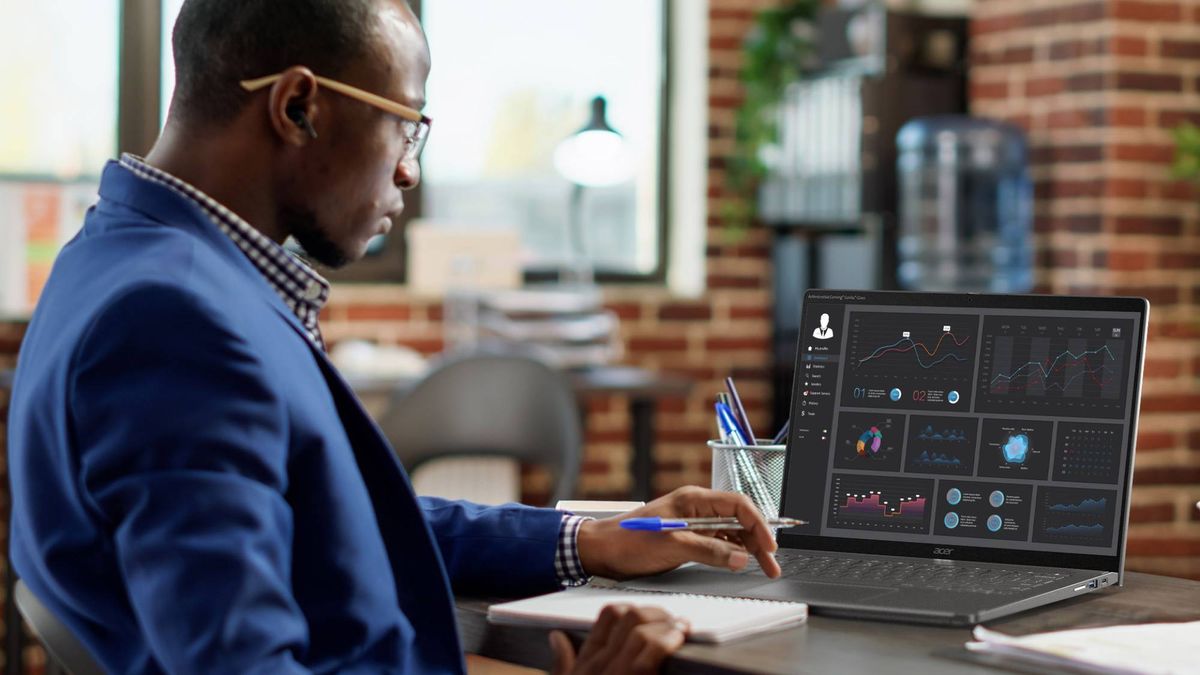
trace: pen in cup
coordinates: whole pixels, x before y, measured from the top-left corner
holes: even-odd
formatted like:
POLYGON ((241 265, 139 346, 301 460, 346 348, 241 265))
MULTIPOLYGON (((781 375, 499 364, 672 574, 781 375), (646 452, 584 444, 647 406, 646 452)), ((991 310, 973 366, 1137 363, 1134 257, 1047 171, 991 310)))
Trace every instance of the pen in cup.
MULTIPOLYGON (((629 518, 621 521, 620 526, 624 529, 644 531, 692 530, 740 530, 745 529, 737 519, 732 517, 671 518, 651 517, 629 518)), ((766 520, 768 527, 790 527, 808 524, 808 521, 789 518, 776 518, 766 520)))

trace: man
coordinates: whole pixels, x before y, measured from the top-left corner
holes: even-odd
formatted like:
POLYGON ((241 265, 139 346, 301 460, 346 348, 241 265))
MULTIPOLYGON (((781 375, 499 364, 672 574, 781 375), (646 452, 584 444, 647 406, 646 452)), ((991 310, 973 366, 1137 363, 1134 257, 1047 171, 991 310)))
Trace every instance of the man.
MULTIPOLYGON (((736 515, 747 529, 724 537, 622 532, 613 521, 585 521, 551 510, 512 506, 492 508, 415 496, 393 454, 325 356, 316 317, 330 290, 322 278, 279 246, 290 235, 316 260, 332 267, 360 258, 370 237, 386 231, 419 177, 418 157, 429 127, 420 114, 430 57, 418 22, 403 0, 187 0, 173 32, 177 85, 164 133, 144 161, 128 155, 104 168, 98 204, 57 261, 22 347, 10 413, 10 467, 13 491, 12 558, 18 574, 109 670, 120 672, 456 672, 464 669, 450 591, 529 594, 579 582, 591 574, 621 577, 658 572, 692 559, 737 569, 753 554, 772 577, 778 574, 771 532, 746 499, 691 487, 677 491, 641 509, 647 515, 736 515)), ((661 613, 617 607, 607 611, 577 656, 561 634, 553 637, 559 670, 632 672, 652 670, 684 640, 684 629, 661 613)))

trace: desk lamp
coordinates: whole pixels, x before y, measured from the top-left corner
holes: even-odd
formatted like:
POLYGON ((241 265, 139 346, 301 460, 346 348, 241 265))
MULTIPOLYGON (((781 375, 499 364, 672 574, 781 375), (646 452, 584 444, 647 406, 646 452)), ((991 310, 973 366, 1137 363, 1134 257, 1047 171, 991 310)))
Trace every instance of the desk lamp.
POLYGON ((559 143, 554 154, 554 166, 572 185, 569 208, 568 235, 571 245, 572 262, 564 271, 559 280, 582 286, 590 286, 593 281, 593 271, 587 256, 582 222, 583 218, 582 198, 585 188, 613 186, 630 179, 633 172, 628 150, 624 138, 607 123, 606 116, 606 99, 600 95, 592 99, 590 119, 584 127, 559 143))

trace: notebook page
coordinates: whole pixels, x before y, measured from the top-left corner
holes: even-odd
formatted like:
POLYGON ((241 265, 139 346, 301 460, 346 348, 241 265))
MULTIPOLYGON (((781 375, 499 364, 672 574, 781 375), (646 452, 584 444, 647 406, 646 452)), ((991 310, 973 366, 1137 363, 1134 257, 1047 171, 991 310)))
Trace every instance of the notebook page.
POLYGON ((625 589, 589 587, 567 589, 546 595, 490 606, 488 614, 489 622, 586 630, 593 624, 604 606, 617 603, 659 607, 676 617, 687 620, 692 627, 687 639, 697 642, 719 642, 801 623, 807 616, 807 605, 800 603, 712 596, 660 593, 625 589))

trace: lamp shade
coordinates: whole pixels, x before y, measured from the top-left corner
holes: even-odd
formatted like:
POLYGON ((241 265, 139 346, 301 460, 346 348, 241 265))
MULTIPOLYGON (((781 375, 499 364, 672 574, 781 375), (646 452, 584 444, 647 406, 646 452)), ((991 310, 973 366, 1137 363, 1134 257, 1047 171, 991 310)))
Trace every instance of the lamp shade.
POLYGON ((586 187, 612 186, 632 178, 632 163, 627 145, 623 137, 610 126, 605 117, 606 105, 605 98, 596 96, 592 102, 592 115, 586 126, 560 143, 554 152, 554 164, 556 169, 571 182, 586 187))

